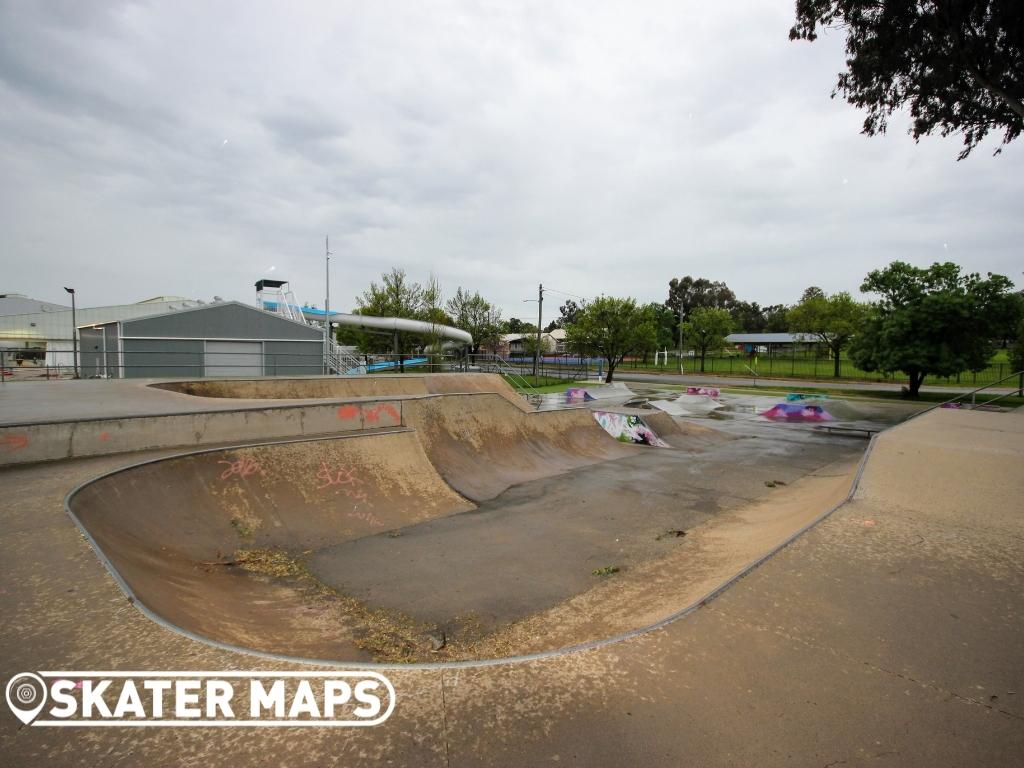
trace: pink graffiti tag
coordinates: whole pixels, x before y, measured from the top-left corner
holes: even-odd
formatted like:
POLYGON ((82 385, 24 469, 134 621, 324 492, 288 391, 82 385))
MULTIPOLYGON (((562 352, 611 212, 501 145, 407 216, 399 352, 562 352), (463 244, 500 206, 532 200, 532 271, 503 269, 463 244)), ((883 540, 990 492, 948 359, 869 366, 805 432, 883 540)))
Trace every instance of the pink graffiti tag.
POLYGON ((220 476, 223 481, 234 475, 244 478, 257 473, 264 474, 261 466, 257 461, 250 457, 245 456, 232 461, 224 460, 218 461, 218 464, 225 464, 228 468, 224 470, 220 476))
POLYGON ((342 466, 337 468, 333 474, 326 461, 322 461, 320 470, 316 473, 316 478, 322 483, 316 486, 318 491, 333 486, 339 486, 346 496, 357 501, 365 501, 369 498, 365 491, 357 487, 363 483, 358 476, 355 468, 342 466))
POLYGON ((356 511, 354 510, 346 514, 348 517, 357 519, 365 522, 373 526, 381 527, 385 524, 378 518, 370 512, 366 511, 356 511))

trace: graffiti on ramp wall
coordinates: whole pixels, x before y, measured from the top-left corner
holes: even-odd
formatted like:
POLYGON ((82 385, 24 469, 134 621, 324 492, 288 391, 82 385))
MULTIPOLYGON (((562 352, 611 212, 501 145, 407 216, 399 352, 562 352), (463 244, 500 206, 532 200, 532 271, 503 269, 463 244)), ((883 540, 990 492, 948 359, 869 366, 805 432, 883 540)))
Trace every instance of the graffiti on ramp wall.
POLYGON ((588 394, 584 388, 568 388, 566 391, 566 398, 567 402, 579 402, 593 400, 594 398, 588 394))
POLYGON ((774 420, 779 420, 803 422, 817 422, 833 420, 833 416, 820 406, 788 403, 779 403, 772 408, 760 414, 762 417, 774 420))
POLYGON ((611 412, 595 411, 593 416, 606 432, 620 442, 637 443, 660 447, 670 447, 638 416, 611 412))

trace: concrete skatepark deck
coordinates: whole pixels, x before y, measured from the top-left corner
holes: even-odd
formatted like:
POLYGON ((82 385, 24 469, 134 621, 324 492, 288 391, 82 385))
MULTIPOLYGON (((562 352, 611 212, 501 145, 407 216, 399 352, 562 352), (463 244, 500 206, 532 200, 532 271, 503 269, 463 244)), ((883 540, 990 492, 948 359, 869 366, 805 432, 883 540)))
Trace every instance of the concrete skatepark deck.
MULTIPOLYGON (((834 762, 906 765, 1011 764, 1024 747, 1021 728, 1021 570, 1022 416, 936 411, 876 437, 854 498, 703 608, 665 627, 589 651, 482 668, 389 671, 400 705, 386 725, 346 732, 175 731, 67 733, 77 729, 21 729, 4 718, 0 745, 14 764, 158 764, 169 755, 178 763, 356 764, 382 760, 411 765, 529 765, 552 761, 582 764, 816 765, 834 762)), ((738 561, 740 571, 844 498, 851 464, 864 443, 778 433, 807 447, 805 452, 767 440, 694 436, 702 451, 648 450, 640 446, 610 446, 633 454, 609 457, 579 438, 590 454, 538 478, 532 462, 483 482, 475 475, 504 444, 575 455, 528 428, 472 435, 483 415, 437 404, 461 399, 428 397, 405 402, 405 425, 368 436, 316 441, 318 456, 373 471, 373 456, 347 454, 346 444, 377 442, 380 456, 404 464, 437 502, 433 510, 393 489, 387 510, 417 516, 393 543, 418 547, 439 535, 436 527, 460 518, 482 520, 488 533, 517 533, 507 520, 530 513, 532 500, 555 497, 554 508, 566 507, 587 486, 616 495, 635 488, 622 506, 635 510, 669 478, 678 480, 676 505, 706 515, 657 559, 640 552, 617 586, 611 579, 576 595, 528 617, 520 642, 548 634, 561 646, 587 627, 598 637, 664 617, 664 598, 682 587, 700 598, 736 574, 706 566, 738 561), (448 445, 451 434, 480 439, 478 455, 448 445), (839 445, 845 455, 823 461, 822 447, 839 445)), ((6 677, 25 668, 172 669, 280 668, 286 662, 263 660, 196 641, 150 621, 128 604, 60 509, 60 499, 74 486, 112 469, 159 455, 135 453, 12 466, 2 470, 8 497, 0 528, 6 559, 0 604, 7 618, 0 645, 6 677)), ((178 471, 159 487, 231 481, 253 466, 235 451, 217 457, 218 475, 197 456, 174 458, 109 476, 110 483, 136 473, 178 471)), ((324 469, 297 444, 245 449, 257 463, 284 468, 299 461, 314 476, 324 469)), ((214 511, 229 547, 251 508, 223 493, 214 511)), ((170 540, 192 558, 205 518, 142 543, 170 540)), ((157 479, 138 476, 115 492, 86 485, 97 499, 151 490, 157 479)), ((279 526, 301 547, 318 533, 301 528, 299 515, 279 526)), ((267 621, 241 616, 240 645, 252 644, 267 621)), ((368 521, 353 517, 341 548, 384 536, 359 537, 368 521)), ((328 471, 318 479, 344 490, 348 476, 328 471)), ((244 479, 266 496, 265 477, 251 470, 244 479)), ((276 529, 268 504, 255 531, 276 529)), ((140 561, 146 569, 163 567, 158 550, 140 561)), ((308 638, 323 630, 311 620, 298 632, 308 638)), ((111 505, 95 504, 96 518, 115 514, 111 505)), ((282 615, 293 617, 298 604, 282 600, 282 615)), ((194 597, 170 601, 182 611, 194 597)), ((299 488, 281 496, 302 501, 299 488)))

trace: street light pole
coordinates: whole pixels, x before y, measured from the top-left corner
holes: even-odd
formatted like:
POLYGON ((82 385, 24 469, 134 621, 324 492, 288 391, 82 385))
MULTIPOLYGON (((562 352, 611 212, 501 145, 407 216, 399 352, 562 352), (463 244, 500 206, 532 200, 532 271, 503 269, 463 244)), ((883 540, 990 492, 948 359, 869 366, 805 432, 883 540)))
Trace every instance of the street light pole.
POLYGON ((541 338, 542 330, 541 326, 542 320, 542 309, 544 289, 542 284, 540 284, 538 294, 538 308, 537 341, 535 352, 534 361, 533 373, 535 381, 535 386, 538 382, 538 374, 539 362, 541 351, 541 338))
POLYGON ((79 379, 78 356, 77 329, 76 310, 76 293, 74 288, 64 287, 64 290, 71 295, 72 301, 72 330, 73 352, 73 358, 74 378, 79 379))
POLYGON ((329 359, 329 354, 333 340, 331 336, 330 307, 330 289, 329 285, 330 275, 330 263, 329 236, 325 235, 326 278, 325 317, 325 334, 324 357, 324 374, 330 374, 329 359))

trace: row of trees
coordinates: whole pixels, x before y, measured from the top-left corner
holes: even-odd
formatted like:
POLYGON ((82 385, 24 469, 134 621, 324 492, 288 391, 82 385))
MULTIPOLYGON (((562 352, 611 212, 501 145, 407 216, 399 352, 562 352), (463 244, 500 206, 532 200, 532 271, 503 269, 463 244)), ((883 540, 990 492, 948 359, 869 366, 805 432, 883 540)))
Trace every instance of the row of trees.
MULTIPOLYGON (((1024 292, 1012 293, 1013 283, 1002 275, 964 274, 959 266, 948 262, 920 268, 898 261, 868 274, 859 290, 879 297, 871 302, 859 302, 846 292, 829 295, 816 288, 807 289, 798 304, 785 310, 786 327, 806 334, 828 349, 835 362, 834 376, 839 376, 843 352, 864 371, 903 372, 908 378, 908 396, 916 397, 926 375, 950 376, 987 367, 997 345, 1016 337, 1009 356, 1015 370, 1024 370, 1024 292)), ((637 308, 634 301, 602 297, 583 309, 577 322, 568 327, 568 337, 574 349, 598 351, 608 359, 608 382, 616 366, 628 355, 640 353, 654 342, 657 313, 651 308, 637 308)), ((735 315, 727 307, 730 293, 723 284, 686 278, 670 283, 670 300, 679 307, 681 337, 699 356, 703 372, 706 353, 723 347, 726 335, 735 327, 735 315)))
MULTIPOLYGON (((862 370, 906 373, 910 395, 916 396, 926 375, 950 376, 986 367, 996 347, 1016 339, 1014 350, 1024 349, 1024 293, 1012 293, 1012 283, 1002 275, 964 274, 959 266, 948 262, 921 269, 900 261, 868 274, 859 290, 878 298, 870 302, 859 301, 846 291, 829 295, 817 286, 806 289, 797 304, 763 307, 738 300, 726 283, 688 276, 670 281, 666 302, 641 304, 634 299, 601 296, 588 302, 565 301, 556 320, 544 329, 565 328, 568 348, 574 353, 605 358, 607 381, 611 381, 617 368, 628 356, 643 356, 668 347, 693 350, 703 372, 707 355, 724 347, 726 336, 734 331, 803 333, 830 353, 837 378, 844 355, 862 370)), ((461 288, 445 303, 435 277, 423 285, 409 280, 403 269, 393 269, 359 296, 357 313, 410 318, 462 328, 474 337, 472 352, 495 351, 502 333, 523 333, 527 353, 534 353, 536 326, 514 317, 504 321, 498 308, 479 294, 461 288)), ((376 334, 346 327, 338 330, 339 342, 355 345, 365 352, 392 351, 405 354, 417 348, 439 348, 439 334, 376 334)), ((1023 358, 1013 358, 1017 368, 1024 368, 1023 358)))

